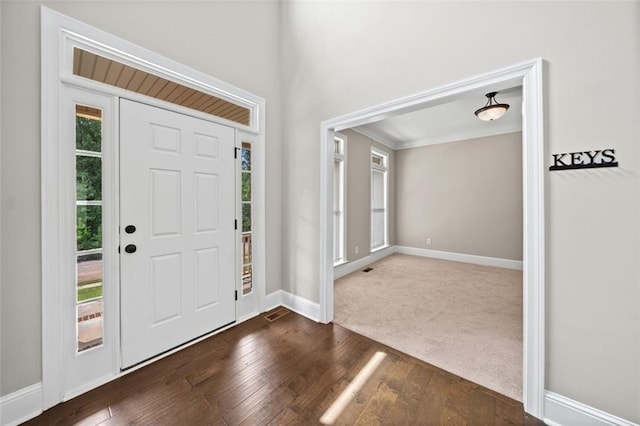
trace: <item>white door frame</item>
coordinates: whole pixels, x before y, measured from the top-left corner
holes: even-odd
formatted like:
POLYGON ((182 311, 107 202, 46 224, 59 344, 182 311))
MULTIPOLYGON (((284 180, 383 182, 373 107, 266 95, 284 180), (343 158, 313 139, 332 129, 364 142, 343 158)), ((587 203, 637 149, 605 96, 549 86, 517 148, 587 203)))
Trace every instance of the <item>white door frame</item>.
MULTIPOLYGON (((68 263, 75 254, 66 243, 69 238, 68 207, 60 203, 60 194, 69 191, 69 160, 60 150, 63 131, 60 121, 62 117, 59 111, 66 90, 70 87, 113 97, 113 123, 106 123, 114 137, 109 142, 118 146, 118 119, 117 98, 123 97, 228 126, 255 137, 253 157, 255 181, 253 213, 255 245, 254 256, 254 290, 259 295, 256 315, 264 310, 266 282, 265 276, 265 99, 128 42, 43 6, 41 10, 41 172, 42 250, 42 366, 43 410, 121 375, 119 357, 112 376, 101 379, 69 393, 63 394, 62 382, 64 351, 62 344, 62 311, 64 304, 60 296, 64 283, 75 282, 74 271, 60 266, 68 263), (250 112, 250 125, 246 126, 231 121, 79 77, 73 74, 73 48, 76 46, 178 83, 246 107, 250 112)), ((112 164, 103 164, 104 168, 117 175, 117 155, 112 164)), ((119 325, 119 307, 115 306, 110 314, 119 325)), ((119 354, 119 333, 113 342, 104 342, 114 346, 119 354)), ((113 193, 104 195, 119 199, 118 190, 114 185, 113 193)), ((120 282, 112 282, 116 292, 120 282)))
POLYGON ((523 86, 523 235, 524 242, 523 261, 523 400, 525 411, 538 418, 544 418, 543 408, 545 377, 545 225, 544 188, 545 184, 544 161, 543 90, 543 60, 538 58, 396 100, 321 122, 320 215, 320 269, 319 276, 321 321, 327 323, 333 321, 334 297, 334 273, 332 259, 332 243, 333 217, 332 213, 333 187, 332 182, 333 136, 334 132, 365 124, 458 99, 470 92, 510 84, 523 86))

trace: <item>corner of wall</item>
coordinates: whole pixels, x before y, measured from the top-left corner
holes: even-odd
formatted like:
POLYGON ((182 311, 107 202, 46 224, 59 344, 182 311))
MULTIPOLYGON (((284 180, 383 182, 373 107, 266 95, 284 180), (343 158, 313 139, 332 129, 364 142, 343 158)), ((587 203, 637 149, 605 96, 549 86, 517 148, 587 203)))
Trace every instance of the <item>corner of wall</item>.
POLYGON ((279 306, 282 306, 286 308, 310 319, 316 322, 320 322, 320 305, 307 299, 288 292, 283 290, 279 290, 266 295, 266 311, 270 310, 279 306))

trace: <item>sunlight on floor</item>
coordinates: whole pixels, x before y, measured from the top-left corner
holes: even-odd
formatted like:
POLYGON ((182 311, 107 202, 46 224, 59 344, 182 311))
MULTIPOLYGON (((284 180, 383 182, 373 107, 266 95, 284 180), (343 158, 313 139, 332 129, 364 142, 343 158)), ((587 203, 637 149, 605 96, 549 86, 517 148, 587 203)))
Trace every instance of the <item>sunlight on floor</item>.
POLYGON ((371 358, 364 367, 357 375, 354 379, 340 395, 323 415, 319 421, 323 424, 329 425, 333 424, 352 399, 356 396, 357 392, 361 389, 369 378, 375 371, 384 359, 386 357, 386 353, 377 351, 371 358))

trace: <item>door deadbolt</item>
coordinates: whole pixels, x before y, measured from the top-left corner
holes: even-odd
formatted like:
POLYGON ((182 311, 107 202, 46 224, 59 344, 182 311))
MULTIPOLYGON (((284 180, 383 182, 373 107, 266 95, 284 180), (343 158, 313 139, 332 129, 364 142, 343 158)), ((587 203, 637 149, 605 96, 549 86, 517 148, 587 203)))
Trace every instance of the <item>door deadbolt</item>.
POLYGON ((125 247, 125 252, 130 253, 134 253, 138 250, 137 249, 136 245, 130 244, 125 247))
POLYGON ((133 225, 129 225, 125 227, 125 232, 129 234, 131 234, 135 232, 136 231, 136 227, 133 225))

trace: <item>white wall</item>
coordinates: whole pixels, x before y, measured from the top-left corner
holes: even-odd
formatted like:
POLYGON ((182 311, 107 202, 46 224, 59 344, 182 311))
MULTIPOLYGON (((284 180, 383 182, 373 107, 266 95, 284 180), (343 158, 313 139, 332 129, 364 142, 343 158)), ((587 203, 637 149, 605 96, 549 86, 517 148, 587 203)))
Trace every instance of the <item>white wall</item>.
POLYGON ((0 396, 41 381, 40 185, 40 3, 58 11, 261 96, 267 100, 267 194, 267 293, 280 289, 281 259, 281 116, 280 109, 278 4, 273 2, 37 2, 3 2, 1 6, 1 118, 2 157, 1 170, 2 257, 1 262, 1 335, 0 396))
POLYGON ((517 132, 400 150, 396 152, 397 245, 522 261, 523 246, 522 132, 517 132), (425 244, 428 237, 432 245, 425 244))
POLYGON ((555 153, 614 147, 620 161, 621 168, 546 173, 547 274, 547 387, 553 391, 629 420, 640 422, 640 331, 639 223, 640 163, 639 28, 638 2, 295 2, 282 3, 282 66, 285 157, 283 161, 283 289, 315 301, 319 301, 319 127, 320 121, 540 56, 545 59, 546 159, 555 153))

